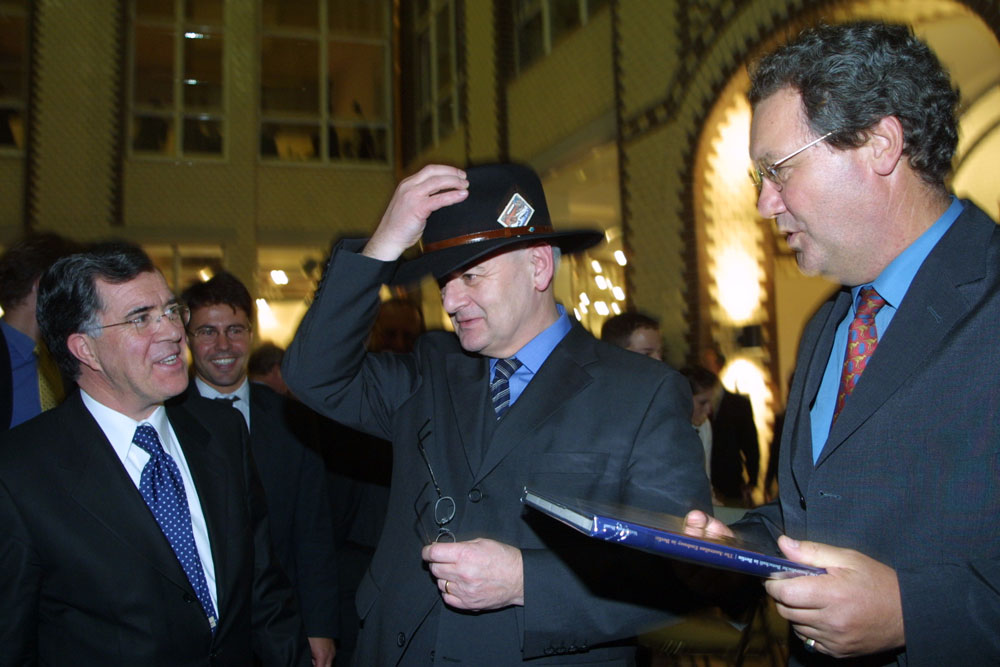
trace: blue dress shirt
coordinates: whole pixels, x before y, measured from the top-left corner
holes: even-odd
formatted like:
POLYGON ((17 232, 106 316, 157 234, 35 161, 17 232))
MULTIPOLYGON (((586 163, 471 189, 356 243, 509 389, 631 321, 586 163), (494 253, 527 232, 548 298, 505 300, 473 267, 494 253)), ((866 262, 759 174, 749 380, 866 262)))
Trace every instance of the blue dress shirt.
MULTIPOLYGON (((515 356, 522 364, 509 379, 510 395, 510 405, 513 405, 538 370, 556 346, 572 328, 572 324, 563 306, 557 304, 559 315, 557 320, 516 352, 515 356)), ((493 376, 497 359, 490 358, 490 379, 493 376)))
MULTIPOLYGON (((915 275, 929 254, 963 211, 963 204, 953 195, 951 204, 938 220, 890 263, 871 284, 886 303, 876 314, 875 323, 879 341, 883 338, 896 311, 903 300, 915 275)), ((858 294, 865 285, 851 287, 852 302, 847 314, 837 328, 828 361, 816 399, 810 412, 813 460, 817 461, 830 433, 842 371, 849 327, 855 316, 858 294)))

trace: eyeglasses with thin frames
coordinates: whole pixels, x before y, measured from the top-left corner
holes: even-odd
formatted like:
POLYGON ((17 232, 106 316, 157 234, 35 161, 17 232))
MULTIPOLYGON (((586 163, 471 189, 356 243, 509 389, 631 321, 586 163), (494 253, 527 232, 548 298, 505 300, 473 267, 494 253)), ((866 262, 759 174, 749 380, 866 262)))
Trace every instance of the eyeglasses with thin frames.
MULTIPOLYGON (((418 450, 427 468, 430 478, 429 484, 433 484, 437 497, 434 506, 433 520, 437 526, 437 535, 432 541, 424 530, 425 542, 455 542, 456 538, 453 532, 445 526, 453 520, 456 512, 456 505, 453 497, 444 495, 437 481, 425 449, 423 443, 433 432, 426 428, 431 424, 429 417, 418 430, 418 438, 417 442, 418 450)), ((426 503, 422 508, 415 506, 419 523, 423 529, 421 518, 426 510, 426 503)), ((418 497, 417 502, 425 495, 423 489, 418 497)))
POLYGON ((811 141, 805 145, 786 156, 774 162, 768 164, 760 160, 755 162, 750 171, 750 176, 756 188, 758 195, 762 192, 763 186, 765 180, 770 181, 775 187, 778 192, 782 191, 784 180, 777 169, 784 163, 810 148, 830 137, 835 132, 831 131, 811 141))
POLYGON ((242 340, 248 337, 252 328, 239 324, 226 327, 221 331, 215 327, 206 325, 195 329, 191 334, 200 342, 206 342, 218 340, 220 333, 224 333, 225 337, 230 341, 242 340))
POLYGON ((99 330, 132 324, 139 335, 149 335, 158 329, 158 325, 165 319, 170 323, 175 324, 180 323, 185 327, 190 319, 190 310, 183 304, 175 303, 165 307, 160 315, 154 316, 151 309, 138 313, 133 317, 124 321, 95 327, 99 330))

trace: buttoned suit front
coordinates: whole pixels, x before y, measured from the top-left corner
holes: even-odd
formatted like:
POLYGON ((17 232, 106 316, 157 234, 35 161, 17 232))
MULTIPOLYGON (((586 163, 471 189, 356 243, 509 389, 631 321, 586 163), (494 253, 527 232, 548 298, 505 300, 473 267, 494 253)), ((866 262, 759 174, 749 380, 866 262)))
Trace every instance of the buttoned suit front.
MULTIPOLYGON (((815 464, 813 460, 810 414, 833 344, 835 330, 850 309, 851 293, 845 287, 819 309, 804 331, 789 397, 781 445, 779 500, 752 512, 739 529, 758 532, 764 526, 775 539, 780 534, 855 549, 896 569, 899 579, 906 639, 905 651, 861 659, 856 663, 919 666, 1000 663, 1000 327, 1000 228, 971 202, 964 202, 965 209, 921 265, 858 383, 835 422, 815 464)), ((824 656, 804 652, 796 644, 791 664, 827 664, 824 656)))
POLYGON ((285 357, 284 374, 294 393, 313 408, 345 424, 393 442, 393 467, 388 516, 376 554, 358 590, 357 605, 362 623, 356 665, 426 664, 431 661, 474 665, 541 664, 629 664, 634 651, 625 646, 604 644, 642 631, 665 616, 664 609, 680 603, 683 593, 665 573, 670 570, 663 559, 584 538, 553 520, 521 508, 523 486, 604 502, 620 502, 675 514, 710 505, 702 448, 689 423, 690 395, 683 378, 663 364, 597 341, 576 324, 556 347, 503 419, 496 421, 488 393, 489 359, 463 351, 453 333, 433 332, 420 338, 413 354, 366 354, 364 343, 378 309, 378 286, 391 279, 395 266, 355 254, 360 242, 342 242, 335 250, 315 299, 285 357), (448 526, 459 540, 489 537, 522 550, 525 605, 471 614, 444 607, 437 586, 421 560, 421 548, 436 526, 428 517, 437 498, 428 464, 444 494, 454 498, 458 510, 448 526), (425 464, 417 447, 420 437, 429 461, 425 464))
POLYGON ((167 405, 166 412, 187 461, 204 512, 216 576, 219 624, 214 635, 176 556, 108 440, 77 391, 62 404, 0 436, 0 665, 41 664, 179 666, 208 665, 245 666, 251 663, 251 645, 267 665, 309 665, 305 639, 286 578, 274 565, 270 547, 265 506, 242 421, 234 411, 202 398, 167 405))

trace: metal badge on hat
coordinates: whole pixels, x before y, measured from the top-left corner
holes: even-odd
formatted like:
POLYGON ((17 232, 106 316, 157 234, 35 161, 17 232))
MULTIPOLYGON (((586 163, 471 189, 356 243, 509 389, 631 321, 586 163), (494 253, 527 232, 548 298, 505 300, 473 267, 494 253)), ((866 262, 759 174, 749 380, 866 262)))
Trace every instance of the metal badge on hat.
POLYGON ((504 227, 521 227, 527 225, 534 213, 534 209, 519 193, 514 193, 496 221, 504 227))

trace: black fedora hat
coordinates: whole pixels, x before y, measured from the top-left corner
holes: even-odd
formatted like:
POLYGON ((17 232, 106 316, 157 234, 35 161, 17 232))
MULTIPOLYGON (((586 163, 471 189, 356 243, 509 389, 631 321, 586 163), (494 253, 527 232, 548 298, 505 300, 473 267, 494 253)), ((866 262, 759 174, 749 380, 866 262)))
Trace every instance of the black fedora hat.
POLYGON ((469 183, 469 195, 464 201, 436 210, 429 217, 421 239, 422 255, 401 264, 393 281, 398 284, 413 283, 429 273, 439 280, 447 275, 507 246, 543 241, 559 247, 565 253, 578 252, 596 244, 605 236, 601 230, 556 231, 552 226, 540 179, 531 168, 517 164, 489 164, 465 169, 469 183))

